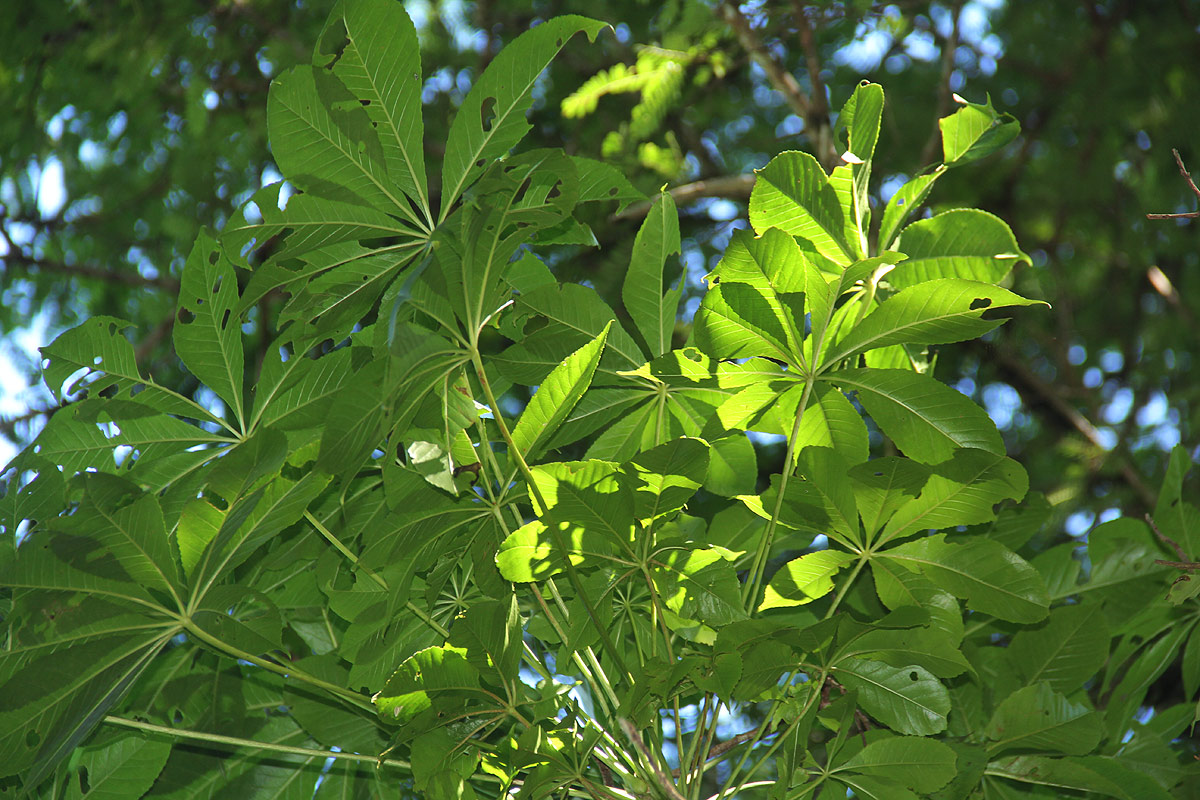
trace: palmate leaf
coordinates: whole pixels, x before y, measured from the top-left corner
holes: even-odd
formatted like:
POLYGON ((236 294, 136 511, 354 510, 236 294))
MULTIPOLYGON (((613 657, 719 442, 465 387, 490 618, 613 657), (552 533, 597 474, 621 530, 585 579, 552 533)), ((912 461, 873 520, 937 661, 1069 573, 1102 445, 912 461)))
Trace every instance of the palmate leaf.
POLYGON ((1004 500, 1020 501, 1028 489, 1028 478, 1023 468, 1011 459, 986 451, 965 448, 955 452, 952 458, 934 467, 925 482, 918 497, 909 500, 895 510, 876 542, 881 544, 925 530, 989 522, 995 519, 995 506, 1004 500))
POLYGON ((821 378, 840 386, 845 392, 856 392, 859 401, 879 426, 909 458, 926 463, 938 463, 950 458, 957 448, 976 448, 1002 455, 1005 450, 999 432, 984 410, 953 389, 926 375, 895 369, 851 369, 825 373, 821 378))
POLYGON ((855 258, 855 252, 845 238, 843 210, 825 172, 815 158, 804 152, 790 151, 777 156, 758 172, 749 204, 749 219, 754 230, 760 234, 770 227, 776 227, 792 235, 809 241, 820 254, 843 266, 855 258))
POLYGON ((670 350, 671 340, 683 284, 664 293, 663 278, 668 256, 680 253, 680 239, 677 210, 670 194, 664 192, 650 210, 635 238, 629 267, 622 288, 622 301, 647 347, 646 354, 651 360, 670 350))
POLYGON ((626 483, 632 487, 633 495, 632 513, 638 519, 649 520, 683 507, 704 481, 708 471, 710 447, 704 440, 693 438, 677 438, 639 454, 622 467, 626 483))
POLYGON ((142 796, 151 786, 162 770, 171 751, 171 743, 164 739, 152 739, 135 732, 122 732, 115 737, 97 745, 91 745, 80 750, 77 764, 72 764, 73 778, 68 785, 66 800, 125 800, 142 796), (86 794, 81 788, 87 786, 86 794))
POLYGON ((363 206, 415 220, 407 200, 387 174, 379 138, 366 112, 358 101, 340 81, 326 70, 300 65, 272 81, 267 110, 268 133, 274 157, 284 175, 303 190, 325 198, 363 206))
POLYGON ((1042 578, 1026 561, 994 541, 979 537, 956 537, 948 540, 944 533, 910 541, 880 553, 875 557, 895 560, 912 569, 919 569, 940 588, 966 600, 968 608, 1014 622, 1035 622, 1046 617, 1049 600, 1042 578))
POLYGON ((432 224, 427 191, 424 160, 420 54, 416 30, 402 5, 376 0, 353 0, 343 5, 343 17, 348 41, 334 64, 334 72, 362 103, 379 136, 385 165, 392 181, 417 204, 428 223, 432 224))
POLYGON ((611 326, 609 322, 598 336, 562 361, 547 377, 525 409, 512 432, 512 440, 519 453, 528 461, 536 459, 553 433, 564 420, 589 386, 598 364, 611 326))
POLYGON ((124 333, 132 324, 114 317, 96 316, 61 334, 51 344, 39 349, 45 361, 43 378, 52 395, 60 402, 80 390, 87 389, 93 396, 113 386, 117 398, 132 398, 136 390, 137 400, 161 412, 198 420, 221 422, 211 412, 193 401, 142 376, 137 365, 134 348, 124 333), (81 370, 88 370, 68 385, 67 380, 81 370))
POLYGON ((254 249, 264 247, 270 242, 273 246, 265 263, 257 267, 246 286, 236 312, 239 316, 274 289, 285 287, 330 267, 312 259, 300 267, 290 260, 316 249, 348 241, 384 240, 394 237, 420 242, 414 229, 389 214, 361 205, 301 193, 289 196, 284 208, 280 209, 280 193, 283 183, 277 182, 260 189, 223 228, 221 239, 228 257, 240 267, 249 268, 248 257, 254 249))
POLYGON ((605 540, 618 547, 628 549, 630 540, 634 508, 633 492, 619 465, 609 462, 591 460, 579 462, 559 462, 535 467, 532 472, 538 495, 547 504, 544 508, 537 504, 538 515, 549 525, 566 525, 586 530, 589 535, 605 540))
POLYGON ((380 691, 374 696, 373 701, 381 717, 394 723, 404 724, 430 708, 436 703, 441 707, 459 705, 482 694, 479 690, 479 673, 468 661, 465 649, 451 646, 425 648, 415 654, 398 667, 380 691))
POLYGON ((840 570, 856 557, 852 554, 844 551, 824 550, 807 554, 791 561, 781 567, 772 578, 758 607, 758 611, 806 604, 825 596, 833 590, 833 579, 840 570))
POLYGON ((857 690, 860 704, 864 711, 897 732, 921 736, 928 736, 945 730, 951 705, 948 690, 931 674, 920 666, 892 667, 882 662, 855 658, 850 658, 838 664, 833 673, 847 689, 857 690))
POLYGON ((723 281, 706 293, 694 320, 693 335, 697 347, 712 357, 722 359, 737 359, 759 356, 780 360, 799 368, 804 362, 801 347, 801 338, 804 315, 802 294, 777 295, 774 291, 731 281, 723 281))
POLYGON ((913 736, 896 737, 891 736, 873 741, 845 761, 829 770, 833 774, 845 771, 855 772, 875 778, 890 780, 925 794, 936 791, 950 781, 956 773, 956 755, 949 746, 939 741, 913 736))
POLYGON ((978 282, 955 279, 935 279, 918 284, 902 291, 882 304, 868 315, 826 353, 824 359, 827 364, 836 363, 859 353, 896 344, 942 344, 976 338, 1002 324, 1002 319, 983 319, 985 310, 1034 303, 1006 290, 978 282))
POLYGON ((995 760, 988 764, 988 775, 1024 784, 1049 787, 1057 792, 1064 790, 1097 794, 1122 800, 1169 800, 1172 796, 1151 777, 1125 765, 1119 757, 1097 756, 1071 756, 1060 758, 1031 755, 1025 755, 995 760))
POLYGON ((695 623, 714 630, 747 617, 740 599, 740 587, 732 562, 740 555, 719 547, 695 549, 680 545, 661 548, 650 558, 650 569, 659 597, 667 609, 679 618, 666 617, 667 624, 681 631, 684 636, 711 643, 711 634, 705 631, 694 633, 695 623))
MULTIPOLYGON (((1010 750, 1023 751, 1038 751, 1079 755, 1091 752, 1099 742, 1103 732, 1099 713, 1070 701, 1043 681, 1009 694, 996 709, 985 733, 989 743, 989 754, 993 756, 1010 750)), ((1078 683, 1071 688, 1078 688, 1078 683)))
POLYGON ((1107 620, 1100 602, 1063 606, 1053 609, 1047 621, 1039 627, 1023 629, 1014 636, 1009 647, 1009 654, 1025 682, 1030 685, 1042 682, 1057 692, 1070 693, 1098 672, 1109 652, 1110 634, 1107 620))
POLYGON ((1005 277, 1018 262, 1031 263, 1029 257, 1020 250, 1009 226, 997 217, 978 209, 956 209, 914 222, 902 230, 896 245, 909 258, 888 274, 887 279, 897 290, 938 278, 957 278, 995 284, 1005 277))
POLYGON ((531 127, 524 117, 532 102, 532 87, 544 68, 573 35, 583 30, 591 41, 606 23, 574 15, 554 18, 523 34, 504 48, 491 62, 473 86, 458 111, 449 131, 443 168, 440 219, 446 219, 463 191, 482 174, 486 164, 493 159, 504 155, 521 140, 531 127))
POLYGON ((175 325, 172 330, 174 349, 186 367, 217 394, 232 411, 233 417, 241 428, 245 430, 243 383, 245 377, 241 322, 234 310, 238 303, 238 290, 236 276, 218 241, 202 230, 184 266, 178 299, 175 325))
POLYGON ((115 704, 119 702, 176 630, 146 630, 142 630, 95 636, 85 640, 64 636, 65 641, 9 650, 0 655, 0 714, 0 767, 7 776, 31 768, 24 778, 26 788, 33 789, 89 734, 115 704))

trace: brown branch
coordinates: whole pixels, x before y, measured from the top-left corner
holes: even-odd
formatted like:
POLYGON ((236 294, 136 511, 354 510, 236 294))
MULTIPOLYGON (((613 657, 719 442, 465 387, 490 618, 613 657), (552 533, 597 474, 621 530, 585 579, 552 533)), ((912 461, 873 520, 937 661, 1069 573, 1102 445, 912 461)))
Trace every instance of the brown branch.
MULTIPOLYGON (((677 205, 684 205, 706 197, 717 197, 734 200, 745 200, 749 198, 755 179, 754 174, 746 174, 721 176, 682 185, 669 190, 670 195, 677 205)), ((612 217, 613 221, 640 219, 646 216, 653 204, 654 200, 634 204, 612 217)))
POLYGON ((13 248, 0 259, 7 265, 14 265, 46 272, 62 274, 120 284, 137 288, 153 287, 171 291, 178 291, 179 283, 175 279, 163 277, 147 278, 134 271, 114 271, 96 265, 80 264, 68 264, 64 262, 27 256, 13 248))
MULTIPOLYGON (((823 91, 819 102, 808 96, 791 73, 772 56, 733 0, 725 0, 718 7, 721 17, 733 30, 743 48, 764 71, 770 84, 780 93, 791 108, 805 120, 806 132, 817 151, 818 158, 828 171, 837 160, 828 121, 828 111, 824 107, 823 91)), ((807 22, 801 14, 802 26, 806 26, 807 22)), ((815 49, 810 57, 816 60, 815 49)), ((814 84, 814 93, 820 84, 814 84)), ((803 44, 803 28, 801 34, 803 44)))
MULTIPOLYGON (((1058 419, 1082 435, 1087 441, 1100 450, 1108 452, 1097 428, 1086 417, 1070 404, 1052 387, 1035 374, 1019 360, 997 346, 986 346, 986 356, 997 363, 1010 379, 1019 392, 1032 394, 1046 405, 1058 419)), ((1117 455, 1120 474, 1125 483, 1131 488, 1146 508, 1154 508, 1156 501, 1155 493, 1144 483, 1141 477, 1125 459, 1117 455)))
MULTIPOLYGON (((1200 200, 1200 189, 1194 181, 1184 164, 1178 150, 1173 148, 1172 152, 1181 174, 1188 184, 1192 192, 1200 200)), ((1162 213, 1146 214, 1146 218, 1154 220, 1163 219, 1191 219, 1200 218, 1200 211, 1193 212, 1173 213, 1162 213)))
POLYGON ((647 747, 636 729, 630 721, 619 717, 618 722, 624 733, 650 765, 660 786, 672 800, 688 800, 678 790, 671 778, 660 767, 657 760, 647 747))
POLYGON ((931 134, 922 151, 920 164, 929 164, 935 160, 937 148, 941 138, 940 119, 949 113, 952 101, 952 92, 950 86, 950 80, 953 72, 954 62, 959 40, 959 19, 962 2, 955 2, 951 8, 953 25, 949 36, 943 45, 942 54, 941 75, 938 87, 938 99, 931 134))
POLYGON ((829 110, 824 85, 820 75, 821 65, 813 29, 802 3, 798 1, 794 3, 794 14, 810 80, 811 92, 811 102, 810 113, 806 121, 806 125, 814 139, 814 146, 819 159, 827 171, 831 171, 833 166, 837 164, 837 148, 829 121, 829 110))
MULTIPOLYGON (((1165 534, 1159 529, 1151 515, 1148 513, 1144 515, 1144 519, 1158 538, 1164 543, 1170 546, 1178 556, 1181 562, 1193 563, 1181 546, 1165 534)), ((1156 562, 1159 563, 1167 563, 1165 562, 1156 562)))

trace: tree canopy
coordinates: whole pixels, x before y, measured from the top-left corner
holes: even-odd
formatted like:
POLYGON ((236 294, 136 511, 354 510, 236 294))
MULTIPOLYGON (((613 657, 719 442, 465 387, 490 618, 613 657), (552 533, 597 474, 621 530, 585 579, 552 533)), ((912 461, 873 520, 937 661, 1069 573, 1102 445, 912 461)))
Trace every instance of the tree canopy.
POLYGON ((14 112, 0 127, 4 329, 17 364, 42 382, 4 432, 23 451, 4 472, 0 683, 4 785, 49 797, 104 790, 127 796, 255 791, 275 795, 696 797, 845 795, 862 797, 1187 796, 1195 779, 1188 736, 1200 679, 1192 564, 1200 547, 1186 481, 1194 445, 1191 369, 1196 271, 1194 163, 1196 19, 1186 4, 856 4, 612 3, 597 11, 578 3, 347 3, 227 2, 211 9, 27 5, 3 41, 3 89, 14 112), (20 328, 45 337, 39 359, 21 360, 20 328))

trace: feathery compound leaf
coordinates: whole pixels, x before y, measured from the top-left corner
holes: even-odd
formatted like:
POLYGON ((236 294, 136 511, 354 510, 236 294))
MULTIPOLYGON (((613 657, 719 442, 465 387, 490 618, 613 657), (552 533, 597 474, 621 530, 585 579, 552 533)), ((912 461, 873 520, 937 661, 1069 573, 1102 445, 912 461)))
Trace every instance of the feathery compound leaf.
POLYGON ((575 15, 554 18, 523 34, 503 49, 490 63, 468 94, 459 109, 449 131, 443 169, 440 219, 445 219, 464 190, 480 176, 489 160, 505 155, 532 127, 524 117, 532 102, 532 88, 538 76, 571 37, 582 30, 591 41, 607 23, 575 15))
POLYGON ((513 445, 528 462, 535 459, 558 427, 563 422, 590 385, 611 328, 610 321, 598 336, 563 360, 546 378, 526 407, 512 433, 513 445))
POLYGON ((176 352, 190 371, 212 389, 230 408, 236 421, 244 430, 243 382, 244 378, 244 359, 241 338, 241 321, 234 310, 238 303, 238 287, 234 271, 218 242, 205 232, 201 232, 184 266, 173 333, 173 340, 176 352))

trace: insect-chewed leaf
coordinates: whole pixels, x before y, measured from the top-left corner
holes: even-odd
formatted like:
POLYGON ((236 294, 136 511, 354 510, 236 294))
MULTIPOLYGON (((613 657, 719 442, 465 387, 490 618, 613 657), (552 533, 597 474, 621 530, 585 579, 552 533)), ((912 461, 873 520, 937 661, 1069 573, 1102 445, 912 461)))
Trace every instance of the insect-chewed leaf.
POLYGON ((1002 280, 1018 262, 1031 263, 1028 255, 1021 251, 1009 226, 996 216, 977 209, 955 209, 913 223, 904 228, 895 246, 909 257, 886 276, 890 284, 899 289, 937 278, 959 278, 995 284, 1002 280))
POLYGON ((486 164, 493 159, 504 155, 521 140, 531 127, 524 116, 532 102, 532 90, 535 80, 570 37, 583 30, 591 40, 606 23, 574 15, 555 17, 523 34, 504 48, 491 62, 473 86, 457 112, 448 135, 442 177, 441 218, 445 219, 462 192, 481 175, 486 164))

